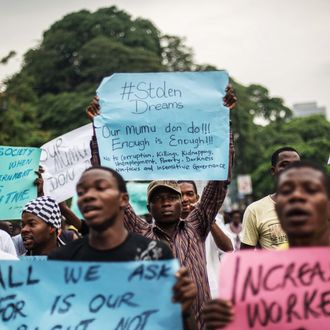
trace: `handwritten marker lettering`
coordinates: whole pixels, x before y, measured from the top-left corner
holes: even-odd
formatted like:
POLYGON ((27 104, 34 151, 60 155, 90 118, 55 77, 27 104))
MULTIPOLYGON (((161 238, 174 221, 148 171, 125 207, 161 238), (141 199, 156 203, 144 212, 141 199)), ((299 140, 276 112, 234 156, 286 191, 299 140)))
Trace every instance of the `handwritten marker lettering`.
POLYGON ((102 263, 50 261, 45 260, 37 262, 28 260, 2 262, 0 266, 0 318, 1 330, 39 330, 44 329, 55 330, 93 330, 108 329, 127 330, 134 329, 138 330, 171 329, 182 330, 181 309, 180 304, 172 302, 173 288, 175 281, 175 274, 179 266, 178 261, 173 259, 161 261, 106 262, 102 263))
POLYGON ((113 168, 120 173, 128 180, 173 179, 173 174, 178 179, 223 180, 227 179, 228 173, 229 143, 229 112, 220 101, 223 97, 228 83, 228 76, 226 72, 193 72, 126 74, 115 74, 104 79, 97 91, 100 100, 101 110, 101 116, 95 117, 94 121, 99 149, 101 164, 113 168), (165 152, 177 154, 170 157, 164 156, 165 152), (149 156, 141 158, 141 154, 149 156))

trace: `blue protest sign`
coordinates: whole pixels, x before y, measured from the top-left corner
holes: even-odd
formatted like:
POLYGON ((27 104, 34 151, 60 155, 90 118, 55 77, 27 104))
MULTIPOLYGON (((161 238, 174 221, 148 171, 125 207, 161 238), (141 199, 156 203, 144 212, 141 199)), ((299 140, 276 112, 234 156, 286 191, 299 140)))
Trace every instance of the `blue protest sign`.
POLYGON ((104 79, 96 92, 100 99, 101 115, 94 118, 100 154, 101 164, 113 168, 122 174, 126 180, 179 179, 212 180, 226 180, 228 173, 229 143, 229 110, 223 106, 223 99, 228 81, 228 74, 224 71, 209 72, 142 73, 130 74, 115 74, 104 79))
POLYGON ((27 202, 37 197, 37 189, 33 182, 37 177, 34 172, 38 170, 39 161, 41 152, 39 148, 21 147, 0 146, 0 220, 21 219, 21 215, 22 209, 27 202))
POLYGON ((2 330, 33 330, 37 329, 58 330, 70 329, 89 330, 111 329, 124 330, 134 329, 139 330, 182 329, 180 305, 170 302, 173 294, 172 288, 175 282, 174 272, 179 268, 177 260, 152 261, 109 263, 70 262, 50 261, 32 263, 28 261, 2 262, 0 268, 0 322, 2 330))

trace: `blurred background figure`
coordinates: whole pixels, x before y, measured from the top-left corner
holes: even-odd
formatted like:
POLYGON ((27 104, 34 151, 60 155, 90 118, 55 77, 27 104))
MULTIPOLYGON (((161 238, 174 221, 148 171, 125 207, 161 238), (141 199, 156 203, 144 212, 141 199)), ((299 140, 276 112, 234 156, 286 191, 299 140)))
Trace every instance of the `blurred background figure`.
POLYGON ((229 213, 229 221, 230 222, 225 225, 227 232, 232 240, 234 247, 235 250, 239 250, 241 245, 242 231, 242 214, 240 210, 234 210, 229 213))
POLYGON ((0 229, 4 230, 6 232, 11 236, 13 236, 14 232, 14 228, 13 224, 9 221, 0 221, 0 229))

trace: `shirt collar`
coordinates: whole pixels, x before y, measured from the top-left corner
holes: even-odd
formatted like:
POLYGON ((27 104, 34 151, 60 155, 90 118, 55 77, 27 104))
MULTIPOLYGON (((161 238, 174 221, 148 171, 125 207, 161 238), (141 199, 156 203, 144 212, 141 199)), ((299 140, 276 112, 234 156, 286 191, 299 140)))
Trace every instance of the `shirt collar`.
MULTIPOLYGON (((152 218, 152 221, 151 226, 153 231, 159 231, 165 234, 166 234, 159 226, 158 227, 154 218, 152 218)), ((177 226, 178 229, 182 229, 184 228, 186 224, 186 220, 180 218, 180 219, 177 226)))

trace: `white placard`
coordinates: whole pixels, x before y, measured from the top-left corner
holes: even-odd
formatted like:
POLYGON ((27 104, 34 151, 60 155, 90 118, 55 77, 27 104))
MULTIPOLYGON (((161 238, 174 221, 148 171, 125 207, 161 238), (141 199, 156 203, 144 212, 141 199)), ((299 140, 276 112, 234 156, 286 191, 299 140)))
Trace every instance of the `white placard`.
POLYGON ((87 168, 91 166, 90 157, 91 159, 90 144, 93 132, 92 124, 88 124, 56 138, 48 142, 41 147, 42 151, 40 161, 40 165, 42 165, 45 170, 43 175, 44 181, 44 193, 54 198, 57 202, 61 202, 73 196, 75 192, 75 187, 83 171, 87 168))
POLYGON ((252 183, 251 176, 249 175, 238 175, 237 178, 238 192, 242 194, 247 195, 252 193, 252 183))

